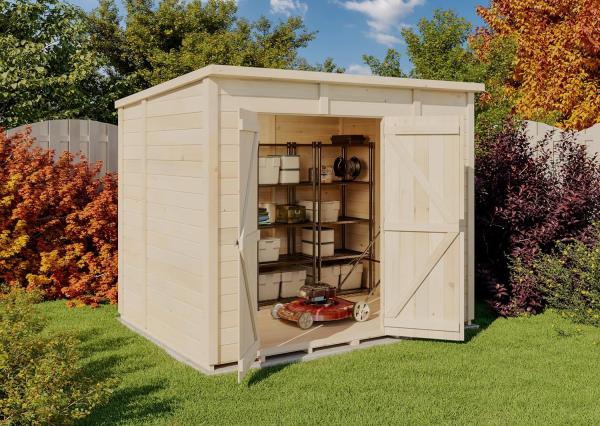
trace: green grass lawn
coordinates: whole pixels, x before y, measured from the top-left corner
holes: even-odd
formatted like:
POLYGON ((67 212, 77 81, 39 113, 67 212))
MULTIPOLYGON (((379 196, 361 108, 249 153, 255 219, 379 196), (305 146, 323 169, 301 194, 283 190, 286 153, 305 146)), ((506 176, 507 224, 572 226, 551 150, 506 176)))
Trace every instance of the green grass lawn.
POLYGON ((84 423, 95 424, 117 423, 122 424, 290 424, 327 423, 333 424, 446 423, 475 424, 600 424, 600 329, 575 325, 551 312, 533 318, 495 319, 481 308, 477 319, 483 326, 479 332, 470 333, 466 343, 409 340, 318 360, 250 372, 244 384, 238 385, 234 374, 208 377, 172 359, 160 349, 119 324, 115 307, 67 309, 62 301, 39 305, 50 321, 52 330, 71 329, 77 330, 83 343, 85 369, 98 377, 117 376, 121 382, 108 404, 94 411, 84 423))

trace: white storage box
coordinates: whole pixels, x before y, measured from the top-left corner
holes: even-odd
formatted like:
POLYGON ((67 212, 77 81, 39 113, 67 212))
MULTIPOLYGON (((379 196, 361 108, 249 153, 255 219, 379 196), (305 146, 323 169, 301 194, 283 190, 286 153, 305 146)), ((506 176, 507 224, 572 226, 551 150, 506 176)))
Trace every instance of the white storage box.
MULTIPOLYGON (((323 227, 321 229, 321 243, 333 243, 335 239, 334 240, 334 236, 335 232, 333 228, 323 227)), ((312 227, 306 227, 302 229, 302 241, 313 242, 313 231, 312 227)), ((319 239, 318 232, 318 228, 315 231, 315 239, 319 239)))
POLYGON ((281 156, 269 156, 267 157, 259 157, 259 184, 277 184, 279 179, 279 173, 281 161, 281 156))
POLYGON ((272 273, 268 273, 260 274, 258 278, 258 297, 259 301, 264 301, 277 299, 279 296, 279 291, 281 280, 281 272, 274 272, 272 273))
POLYGON ((258 258, 259 262, 276 262, 279 258, 279 251, 281 242, 279 238, 269 238, 265 239, 260 239, 258 246, 258 258))
MULTIPOLYGON (((319 204, 318 201, 316 204, 317 214, 314 220, 317 221, 319 220, 319 212, 321 208, 323 210, 321 222, 334 222, 338 220, 340 207, 340 201, 324 201, 319 204)), ((313 201, 301 201, 297 204, 304 206, 306 209, 306 213, 308 221, 313 221, 313 201)))
POLYGON ((291 170, 283 170, 283 169, 279 171, 279 183, 285 184, 290 183, 299 183, 300 181, 300 174, 299 169, 291 170))
MULTIPOLYGON (((321 269, 321 282, 337 287, 339 283, 340 274, 341 268, 340 270, 340 265, 331 265, 327 266, 323 266, 321 269)), ((312 267, 306 267, 307 275, 312 279, 312 267)))
MULTIPOLYGON (((356 289, 361 288, 362 284, 363 267, 363 263, 359 263, 354 269, 350 275, 343 284, 341 290, 356 289)), ((345 264, 346 265, 341 265, 340 283, 342 283, 344 279, 350 272, 353 266, 345 264)))
POLYGON ((305 284, 307 275, 306 270, 302 269, 293 269, 295 270, 285 271, 281 273, 281 297, 283 298, 296 297, 301 287, 305 284))
POLYGON ((282 155, 281 158, 281 164, 280 166, 281 170, 299 170, 300 168, 300 156, 298 155, 282 155))
MULTIPOLYGON (((320 256, 325 257, 334 256, 334 243, 332 242, 330 243, 320 243, 321 251, 320 256)), ((302 253, 309 256, 313 256, 313 243, 309 241, 302 241, 302 253)), ((315 244, 315 255, 319 256, 318 248, 315 244)))

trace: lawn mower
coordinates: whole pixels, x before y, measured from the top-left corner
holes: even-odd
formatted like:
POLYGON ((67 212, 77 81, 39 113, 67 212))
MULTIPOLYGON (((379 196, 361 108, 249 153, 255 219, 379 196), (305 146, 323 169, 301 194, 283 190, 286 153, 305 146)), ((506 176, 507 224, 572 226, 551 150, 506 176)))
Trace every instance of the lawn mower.
POLYGON ((301 287, 297 299, 285 304, 279 303, 273 306, 271 314, 274 319, 281 319, 297 323, 301 329, 309 329, 315 321, 319 322, 334 321, 351 318, 359 322, 367 321, 371 311, 368 300, 378 286, 379 281, 364 300, 353 302, 337 296, 337 290, 342 288, 344 283, 358 264, 364 258, 379 235, 379 231, 363 253, 351 263, 351 270, 337 287, 324 283, 315 283, 307 284, 301 287))

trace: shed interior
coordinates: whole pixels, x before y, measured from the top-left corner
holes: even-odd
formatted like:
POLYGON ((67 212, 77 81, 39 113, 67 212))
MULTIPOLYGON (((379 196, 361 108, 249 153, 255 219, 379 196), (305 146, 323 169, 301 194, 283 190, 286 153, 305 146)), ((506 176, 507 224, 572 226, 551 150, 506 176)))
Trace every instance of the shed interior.
MULTIPOLYGON (((321 166, 332 167, 336 158, 342 155, 342 146, 332 144, 331 137, 335 135, 364 135, 371 144, 345 146, 346 158, 357 157, 361 164, 360 175, 351 181, 335 179, 330 183, 321 183, 321 201, 341 201, 339 217, 335 222, 328 222, 322 227, 334 229, 335 255, 321 257, 322 271, 335 271, 345 265, 346 269, 364 253, 373 238, 372 252, 361 261, 362 271, 354 270, 353 280, 347 279, 337 292, 340 296, 351 301, 368 300, 371 311, 368 321, 358 322, 351 318, 336 321, 316 322, 311 328, 304 330, 294 323, 272 317, 271 312, 274 305, 291 301, 298 284, 283 281, 277 297, 267 296, 259 277, 258 312, 256 316, 261 345, 261 357, 337 344, 377 337, 383 335, 383 326, 379 311, 379 240, 375 238, 379 225, 380 206, 379 169, 380 119, 370 118, 260 114, 259 118, 260 128, 258 157, 289 153, 291 143, 296 154, 300 156, 300 184, 259 184, 257 189, 259 206, 269 203, 277 205, 312 200, 315 193, 308 172, 313 165, 313 142, 321 142, 321 166), (360 273, 360 283, 356 284, 356 275, 360 273), (290 284, 295 287, 285 289, 290 284)), ((312 257, 302 253, 303 226, 273 223, 259 226, 260 239, 280 238, 279 260, 272 262, 258 262, 258 276, 303 269, 307 271, 307 282, 311 282, 312 268, 312 257)), ((319 281, 336 286, 344 279, 343 273, 339 278, 323 272, 319 281)), ((304 227, 313 226, 307 223, 304 227)))

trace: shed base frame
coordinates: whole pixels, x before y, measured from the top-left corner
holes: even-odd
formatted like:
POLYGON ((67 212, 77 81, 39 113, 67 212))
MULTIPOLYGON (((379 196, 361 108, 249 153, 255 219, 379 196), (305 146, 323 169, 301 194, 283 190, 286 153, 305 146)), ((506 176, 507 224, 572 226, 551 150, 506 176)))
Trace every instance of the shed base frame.
POLYGON ((214 365, 207 368, 191 360, 187 357, 172 349, 165 343, 149 334, 144 330, 130 323, 124 318, 120 317, 119 320, 122 324, 131 330, 147 339, 164 350, 165 352, 178 361, 183 363, 207 375, 211 375, 215 373, 214 365))
MULTIPOLYGON (((386 336, 379 336, 379 337, 353 341, 337 344, 332 344, 324 346, 319 346, 291 352, 289 347, 284 351, 278 354, 268 355, 258 355, 261 357, 250 367, 253 369, 267 368, 279 365, 288 364, 313 360, 329 356, 344 354, 355 350, 366 349, 376 346, 397 343, 404 339, 401 338, 386 336)), ((237 372, 237 363, 222 365, 215 365, 211 372, 205 373, 210 375, 225 374, 237 372)))
MULTIPOLYGON (((397 343, 407 339, 391 336, 380 335, 375 337, 356 338, 355 340, 320 345, 318 341, 306 343, 303 348, 294 348, 287 346, 279 351, 263 351, 259 355, 259 359, 252 364, 251 369, 266 368, 284 364, 288 364, 313 360, 329 356, 344 354, 355 350, 366 349, 377 346, 397 343)), ((172 357, 178 361, 183 363, 208 376, 234 373, 238 370, 237 362, 227 364, 215 365, 206 368, 173 350, 161 341, 153 337, 143 330, 124 319, 119 317, 120 322, 129 329, 142 336, 161 348, 172 357)), ((474 328, 480 328, 476 324, 474 328)))

